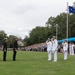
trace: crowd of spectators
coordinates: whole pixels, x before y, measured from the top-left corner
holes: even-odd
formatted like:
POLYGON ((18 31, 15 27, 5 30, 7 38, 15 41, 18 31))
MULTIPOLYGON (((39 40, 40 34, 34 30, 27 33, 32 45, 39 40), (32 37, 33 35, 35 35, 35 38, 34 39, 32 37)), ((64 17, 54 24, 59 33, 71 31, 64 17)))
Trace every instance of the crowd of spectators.
POLYGON ((40 43, 38 44, 34 44, 30 46, 25 47, 25 49, 23 50, 30 51, 47 51, 46 43, 40 43))

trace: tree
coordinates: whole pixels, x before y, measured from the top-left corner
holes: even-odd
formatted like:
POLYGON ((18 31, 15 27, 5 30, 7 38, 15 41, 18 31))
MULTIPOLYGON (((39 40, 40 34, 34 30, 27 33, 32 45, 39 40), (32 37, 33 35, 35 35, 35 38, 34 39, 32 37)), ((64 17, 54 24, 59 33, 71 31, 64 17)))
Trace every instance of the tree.
POLYGON ((30 40, 28 36, 26 36, 23 41, 24 41, 24 45, 26 46, 30 45, 30 40))
POLYGON ((0 45, 4 39, 5 38, 7 37, 7 33, 6 35, 5 31, 1 30, 0 33, 0 45))
POLYGON ((33 29, 31 31, 28 38, 27 36, 24 40, 25 41, 27 45, 31 45, 32 44, 45 42, 47 40, 49 32, 48 34, 49 30, 49 28, 47 27, 42 27, 38 26, 33 29))
MULTIPOLYGON (((29 37, 26 37, 25 40, 26 44, 29 45, 37 43, 45 42, 47 39, 48 38, 52 38, 53 35, 56 35, 56 24, 58 24, 58 30, 57 37, 58 35, 58 40, 65 39, 67 34, 66 35, 67 30, 66 32, 67 27, 66 29, 67 24, 66 26, 67 17, 67 13, 61 13, 55 17, 52 17, 52 15, 49 19, 48 17, 48 21, 46 23, 45 27, 42 27, 38 26, 31 30, 30 35, 29 33, 29 37)), ((68 14, 69 16, 69 37, 74 37, 75 35, 74 31, 75 33, 75 14, 70 14, 72 15, 68 14)))
POLYGON ((14 39, 18 36, 13 35, 9 35, 8 40, 8 45, 11 49, 13 46, 14 39))
MULTIPOLYGON (((60 13, 62 14, 55 16, 57 17, 51 17, 49 18, 47 23, 48 23, 52 25, 51 28, 51 32, 53 32, 52 35, 55 31, 56 34, 55 28, 55 25, 58 24, 58 40, 66 38, 66 28, 67 30, 66 26, 67 14, 65 13, 60 13)), ((68 14, 69 16, 69 37, 73 37, 74 35, 74 30, 75 32, 74 28, 75 30, 75 25, 74 18, 75 20, 75 15, 71 14, 73 15, 68 14)))
POLYGON ((71 14, 73 15, 69 15, 69 37, 75 37, 75 14, 71 14))

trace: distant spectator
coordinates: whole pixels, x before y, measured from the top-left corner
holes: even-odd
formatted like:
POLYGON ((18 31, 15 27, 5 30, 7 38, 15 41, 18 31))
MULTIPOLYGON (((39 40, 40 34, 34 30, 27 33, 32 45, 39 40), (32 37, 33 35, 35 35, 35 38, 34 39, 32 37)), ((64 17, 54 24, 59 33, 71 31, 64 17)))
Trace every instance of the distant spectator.
POLYGON ((68 50, 68 44, 67 40, 64 40, 64 43, 62 43, 63 47, 64 56, 64 60, 67 60, 68 50))

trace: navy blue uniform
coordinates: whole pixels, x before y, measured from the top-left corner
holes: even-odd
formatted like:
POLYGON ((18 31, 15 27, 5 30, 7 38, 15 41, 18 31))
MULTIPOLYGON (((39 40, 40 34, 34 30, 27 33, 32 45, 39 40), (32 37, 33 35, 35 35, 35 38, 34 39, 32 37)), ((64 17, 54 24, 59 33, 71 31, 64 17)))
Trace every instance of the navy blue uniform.
POLYGON ((13 44, 13 61, 17 60, 16 59, 16 57, 18 46, 17 40, 15 40, 13 44))
POLYGON ((5 41, 2 43, 3 47, 3 61, 6 61, 6 57, 7 51, 7 42, 5 41))

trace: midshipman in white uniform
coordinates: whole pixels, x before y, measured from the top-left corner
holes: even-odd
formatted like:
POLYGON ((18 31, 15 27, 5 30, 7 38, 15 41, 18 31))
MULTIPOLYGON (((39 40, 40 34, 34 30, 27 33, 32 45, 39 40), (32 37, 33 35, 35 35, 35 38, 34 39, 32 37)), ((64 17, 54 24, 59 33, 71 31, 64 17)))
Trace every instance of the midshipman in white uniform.
POLYGON ((71 46, 72 48, 72 55, 74 55, 74 44, 73 42, 71 46))
POLYGON ((70 41, 69 46, 69 54, 72 55, 72 45, 70 41))
POLYGON ((63 47, 64 55, 64 60, 67 60, 68 50, 68 44, 67 40, 64 40, 64 43, 62 43, 63 47))
POLYGON ((54 54, 54 62, 58 61, 57 60, 57 56, 58 46, 58 42, 55 36, 53 36, 52 41, 52 51, 54 54))
POLYGON ((47 41, 46 40, 47 48, 48 56, 48 60, 51 60, 52 58, 52 43, 49 37, 47 41))

